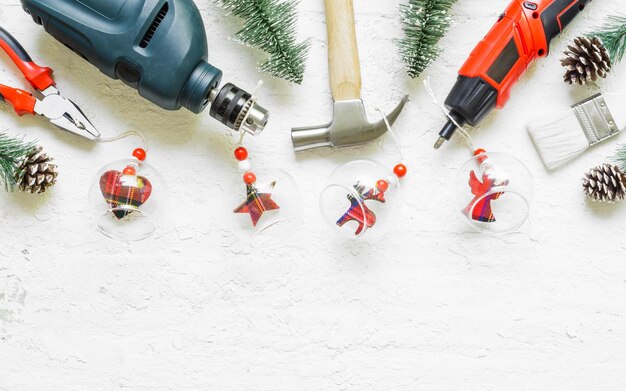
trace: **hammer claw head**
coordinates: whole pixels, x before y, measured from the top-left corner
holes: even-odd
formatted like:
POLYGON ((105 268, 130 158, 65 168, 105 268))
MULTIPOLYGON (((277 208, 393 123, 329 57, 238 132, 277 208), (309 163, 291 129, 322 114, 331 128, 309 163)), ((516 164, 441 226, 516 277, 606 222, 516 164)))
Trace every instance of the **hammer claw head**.
POLYGON ((388 121, 389 121, 390 125, 393 125, 399 117, 409 99, 409 95, 405 95, 397 106, 386 116, 388 121))
MULTIPOLYGON (((320 147, 347 147, 366 143, 379 137, 387 132, 387 126, 382 118, 375 121, 370 121, 366 113, 363 102, 359 100, 338 101, 334 103, 333 122, 325 125, 292 129, 292 141, 296 151, 300 151, 320 147)), ((408 100, 406 95, 387 117, 391 125, 396 121, 408 100)))

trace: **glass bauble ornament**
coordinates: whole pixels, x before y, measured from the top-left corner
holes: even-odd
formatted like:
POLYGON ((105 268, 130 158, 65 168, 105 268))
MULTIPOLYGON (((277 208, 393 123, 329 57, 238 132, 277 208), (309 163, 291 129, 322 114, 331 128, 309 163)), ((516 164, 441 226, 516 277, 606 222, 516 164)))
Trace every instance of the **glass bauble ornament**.
POLYGON ((89 190, 89 204, 98 231, 106 236, 116 240, 132 242, 148 238, 153 235, 157 228, 168 198, 168 191, 164 180, 157 170, 149 164, 134 158, 112 162, 101 168, 95 176, 89 190))
POLYGON ((494 234, 505 234, 518 230, 528 218, 533 194, 533 179, 529 170, 520 160, 506 153, 478 150, 473 158, 466 162, 457 173, 454 185, 456 197, 456 207, 465 220, 474 228, 482 232, 494 234))
POLYGON ((401 199, 401 188, 398 177, 386 166, 373 160, 354 160, 339 167, 332 172, 320 196, 320 207, 322 214, 328 225, 347 238, 359 238, 379 235, 384 233, 393 227, 401 199))

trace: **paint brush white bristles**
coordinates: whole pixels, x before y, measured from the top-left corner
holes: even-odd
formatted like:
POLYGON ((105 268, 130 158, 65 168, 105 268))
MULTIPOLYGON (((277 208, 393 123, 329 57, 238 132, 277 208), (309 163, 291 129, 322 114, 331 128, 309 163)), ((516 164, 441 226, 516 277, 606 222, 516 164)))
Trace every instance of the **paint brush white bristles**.
POLYGON ((563 166, 581 154, 592 146, 614 136, 626 127, 626 111, 620 108, 626 101, 626 94, 613 94, 607 93, 597 95, 578 103, 565 112, 558 114, 551 113, 536 119, 528 125, 528 131, 547 169, 553 170, 563 166))
POLYGON ((528 130, 539 154, 547 169, 553 170, 562 166, 577 157, 590 147, 589 142, 581 128, 580 124, 572 109, 565 112, 554 114, 547 114, 538 118, 528 125, 528 130))

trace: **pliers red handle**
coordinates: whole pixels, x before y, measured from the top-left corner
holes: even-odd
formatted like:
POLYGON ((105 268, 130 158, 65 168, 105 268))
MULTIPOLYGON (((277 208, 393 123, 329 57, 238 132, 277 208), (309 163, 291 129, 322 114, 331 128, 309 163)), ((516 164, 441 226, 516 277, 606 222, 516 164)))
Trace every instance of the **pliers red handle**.
POLYGON ((99 139, 99 133, 82 112, 73 102, 61 96, 52 77, 53 72, 50 68, 37 65, 18 41, 0 26, 0 46, 15 63, 31 86, 41 94, 41 100, 34 96, 30 92, 0 84, 0 99, 11 104, 18 115, 22 116, 26 114, 36 114, 44 116, 57 126, 90 139, 99 139))
POLYGON ((20 116, 27 114, 35 114, 34 109, 36 104, 36 100, 31 93, 27 91, 15 88, 0 84, 0 99, 7 102, 12 104, 16 112, 20 116))

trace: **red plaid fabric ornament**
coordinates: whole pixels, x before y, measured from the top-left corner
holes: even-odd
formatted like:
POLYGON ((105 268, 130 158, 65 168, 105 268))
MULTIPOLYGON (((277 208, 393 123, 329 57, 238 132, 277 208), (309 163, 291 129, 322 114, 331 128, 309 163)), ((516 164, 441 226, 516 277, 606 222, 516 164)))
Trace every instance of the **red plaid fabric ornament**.
POLYGON ((350 193, 347 197, 351 204, 349 209, 336 223, 339 227, 343 227, 347 223, 351 221, 355 221, 358 223, 358 227, 355 233, 355 236, 360 235, 366 227, 371 229, 376 223, 376 214, 366 206, 365 201, 372 200, 385 203, 385 199, 384 192, 374 189, 365 192, 366 187, 358 183, 353 187, 356 191, 356 195, 350 193))
POLYGON ((142 176, 132 176, 132 185, 125 183, 124 176, 122 172, 115 170, 111 170, 104 173, 100 179, 100 188, 103 196, 116 218, 121 220, 135 210, 138 210, 150 197, 152 190, 152 186, 149 180, 142 176))
POLYGON ((248 213, 251 218, 253 226, 256 226, 264 212, 280 209, 279 205, 271 199, 271 194, 267 193, 259 193, 257 189, 251 184, 247 184, 247 196, 245 201, 234 210, 234 213, 248 213))
POLYGON ((474 221, 490 223, 495 222, 497 218, 493 215, 491 203, 501 197, 504 193, 500 192, 489 195, 485 197, 484 195, 490 192, 495 185, 495 181, 485 174, 484 173, 482 182, 479 180, 474 171, 470 171, 470 177, 469 184, 472 193, 475 197, 470 203, 464 211, 466 215, 475 203, 476 203, 471 212, 472 218, 474 221))

